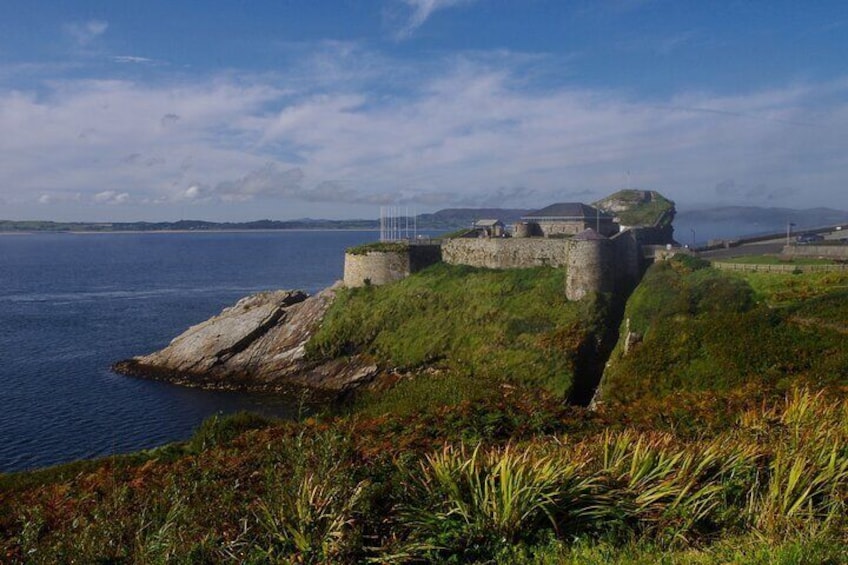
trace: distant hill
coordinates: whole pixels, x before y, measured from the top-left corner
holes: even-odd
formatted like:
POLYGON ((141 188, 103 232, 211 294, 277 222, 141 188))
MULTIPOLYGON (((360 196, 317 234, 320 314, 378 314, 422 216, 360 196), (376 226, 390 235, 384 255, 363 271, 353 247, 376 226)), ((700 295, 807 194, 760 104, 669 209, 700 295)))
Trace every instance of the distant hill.
POLYGON ((507 224, 514 223, 532 210, 527 209, 476 208, 451 208, 440 210, 434 213, 418 215, 418 227, 428 229, 456 229, 468 227, 477 220, 484 219, 498 219, 507 224))
MULTIPOLYGON (((36 221, 18 221, 0 220, 0 232, 85 232, 210 231, 233 230, 340 229, 359 229, 374 230, 379 229, 379 219, 332 220, 303 218, 294 220, 279 221, 266 219, 248 222, 213 222, 194 220, 182 220, 175 222, 66 222, 36 221)), ((515 222, 529 210, 486 208, 463 208, 459 209, 445 209, 434 213, 417 215, 417 229, 434 230, 451 230, 467 227, 476 220, 487 218, 499 219, 507 223, 515 222)))
MULTIPOLYGON (((674 219, 675 234, 678 241, 689 243, 694 228, 698 242, 714 238, 727 238, 786 230, 787 223, 795 223, 794 231, 834 224, 848 224, 848 212, 829 208, 796 209, 733 206, 678 210, 674 219)), ((266 219, 248 222, 213 222, 194 220, 182 220, 175 222, 66 222, 0 220, 0 232, 71 232, 182 231, 255 230, 312 229, 379 229, 379 219, 336 220, 303 218, 283 221, 266 219)), ((508 224, 514 223, 533 210, 526 209, 477 208, 449 208, 417 216, 417 228, 425 230, 453 230, 468 227, 477 219, 498 219, 508 224)))

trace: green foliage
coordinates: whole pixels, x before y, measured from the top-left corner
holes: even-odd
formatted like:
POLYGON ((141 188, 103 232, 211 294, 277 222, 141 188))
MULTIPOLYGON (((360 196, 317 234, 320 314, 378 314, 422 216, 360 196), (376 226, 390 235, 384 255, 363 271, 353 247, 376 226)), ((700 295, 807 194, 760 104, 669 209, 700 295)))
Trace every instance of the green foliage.
POLYGON ((425 406, 429 411, 444 407, 455 406, 463 402, 487 401, 501 394, 500 388, 494 384, 487 386, 480 386, 480 380, 472 375, 453 374, 441 373, 443 374, 423 375, 402 379, 386 390, 363 393, 354 405, 351 411, 366 415, 377 416, 387 413, 403 416, 419 413, 425 406))
POLYGON ((783 391, 794 384, 806 382, 817 386, 845 384, 848 373, 848 339, 842 325, 848 310, 845 292, 836 283, 847 279, 834 275, 798 275, 730 274, 707 268, 692 269, 691 265, 676 260, 652 266, 626 306, 624 328, 641 336, 641 341, 625 356, 621 347, 615 352, 601 392, 606 399, 629 402, 646 397, 662 398, 683 391, 725 391, 755 383, 762 390, 783 391))
POLYGON ((340 292, 318 331, 307 345, 307 353, 317 359, 328 359, 355 353, 369 354, 383 367, 410 370, 432 367, 444 369, 452 374, 541 385, 565 395, 570 389, 577 347, 603 328, 594 315, 595 304, 571 303, 564 298, 564 272, 549 268, 521 269, 498 271, 440 264, 397 283, 380 287, 350 289, 340 292))
MULTIPOLYGON (((136 466, 102 466, 52 484, 45 484, 0 495, 0 555, 9 563, 103 562, 162 563, 360 563, 364 562, 533 563, 683 563, 844 561, 848 483, 848 407, 844 394, 798 390, 779 402, 756 404, 737 413, 730 428, 694 441, 671 432, 639 431, 623 421, 609 422, 607 428, 573 426, 579 412, 545 412, 546 428, 513 425, 505 435, 482 435, 470 441, 437 435, 439 429, 463 428, 505 409, 491 405, 442 411, 436 422, 425 416, 308 420, 249 430, 226 444, 168 461, 149 460, 136 466)), ((531 413, 539 407, 516 393, 510 411, 531 413)))
POLYGON ((261 536, 255 556, 273 562, 288 558, 300 563, 324 563, 350 559, 357 552, 359 543, 356 518, 367 506, 368 480, 358 480, 350 468, 352 455, 349 441, 343 436, 330 432, 309 439, 300 434, 291 445, 286 447, 281 457, 287 468, 285 473, 277 472, 270 474, 265 495, 258 503, 257 521, 261 536))
POLYGON ((603 208, 605 203, 615 201, 620 204, 627 204, 627 209, 615 212, 616 216, 620 218, 623 224, 629 226, 652 226, 661 220, 672 221, 668 214, 674 207, 674 203, 655 191, 651 191, 651 199, 647 202, 643 202, 643 190, 627 189, 619 191, 597 203, 603 208))
POLYGON ((404 241, 390 242, 385 242, 380 241, 363 244, 346 249, 346 253, 354 255, 365 255, 370 252, 393 253, 402 253, 408 251, 409 247, 409 243, 404 241))
POLYGON ((226 415, 216 414, 204 420, 193 434, 188 443, 188 448, 195 453, 230 442, 239 435, 248 430, 260 429, 271 425, 272 421, 266 417, 250 412, 243 411, 226 415))
POLYGON ((407 541, 402 545, 401 554, 407 556, 419 555, 430 561, 459 557, 463 561, 487 557, 504 545, 532 537, 541 523, 553 528, 565 517, 573 521, 588 518, 592 513, 591 508, 577 504, 594 486, 590 478, 578 479, 579 465, 540 452, 535 448, 521 450, 510 447, 482 452, 479 446, 469 453, 465 447, 448 447, 426 457, 418 471, 408 472, 411 503, 402 510, 401 519, 411 530, 407 541))

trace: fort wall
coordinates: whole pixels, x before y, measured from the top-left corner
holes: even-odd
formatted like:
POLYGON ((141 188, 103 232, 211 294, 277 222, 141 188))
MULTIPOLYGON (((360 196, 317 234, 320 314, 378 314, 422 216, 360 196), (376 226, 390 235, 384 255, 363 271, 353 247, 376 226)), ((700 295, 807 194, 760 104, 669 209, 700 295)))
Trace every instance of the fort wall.
POLYGON ((442 248, 442 257, 445 263, 497 269, 524 268, 542 266, 563 267, 567 266, 572 241, 567 239, 523 238, 459 238, 446 241, 442 248))
POLYGON ((344 285, 352 288, 370 285, 382 285, 401 280, 422 269, 441 261, 441 247, 437 244, 414 244, 403 250, 383 251, 370 251, 360 254, 346 253, 344 264, 344 285))
POLYGON ((637 231, 627 230, 609 239, 602 237, 588 239, 572 238, 458 238, 447 240, 443 244, 411 245, 405 250, 369 251, 363 254, 346 253, 344 280, 346 287, 381 285, 400 280, 440 260, 450 264, 496 269, 526 268, 544 266, 566 269, 565 295, 571 300, 578 300, 592 293, 614 292, 628 294, 637 285, 646 266, 637 231))

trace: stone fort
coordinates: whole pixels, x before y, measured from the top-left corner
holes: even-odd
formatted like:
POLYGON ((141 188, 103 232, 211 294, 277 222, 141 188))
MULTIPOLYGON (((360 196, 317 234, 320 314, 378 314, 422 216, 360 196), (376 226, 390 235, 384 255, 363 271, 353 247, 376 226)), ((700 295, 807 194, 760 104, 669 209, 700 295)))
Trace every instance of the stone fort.
MULTIPOLYGON (((609 292, 628 294, 638 283, 648 263, 658 249, 661 254, 672 242, 670 224, 671 218, 664 214, 646 226, 624 226, 617 217, 598 208, 580 203, 562 203, 552 205, 527 215, 514 225, 510 236, 498 220, 481 220, 466 232, 439 242, 409 242, 356 250, 345 254, 344 282, 347 287, 385 284, 396 281, 440 261, 450 264, 499 269, 525 268, 543 266, 566 269, 566 297, 570 300, 579 300, 592 293, 609 292)), ((646 193, 644 197, 650 199, 653 193, 646 193)), ((673 218, 673 202, 670 213, 673 218)))

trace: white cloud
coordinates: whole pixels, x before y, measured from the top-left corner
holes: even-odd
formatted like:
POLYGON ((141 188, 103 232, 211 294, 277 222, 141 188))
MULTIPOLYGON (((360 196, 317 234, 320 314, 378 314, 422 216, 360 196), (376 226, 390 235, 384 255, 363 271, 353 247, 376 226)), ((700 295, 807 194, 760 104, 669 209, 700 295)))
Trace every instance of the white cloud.
POLYGON ((114 56, 111 58, 113 62, 117 63, 126 64, 154 64, 157 62, 154 60, 149 58, 137 56, 114 56))
POLYGON ((66 34, 72 38, 79 46, 83 47, 87 45, 97 38, 105 33, 109 26, 108 22, 100 20, 90 20, 86 22, 77 22, 65 24, 63 28, 66 34))
POLYGON ((130 194, 125 192, 118 193, 120 192, 110 190, 94 193, 93 199, 94 203, 99 204, 121 205, 129 203, 131 199, 130 194))
POLYGON ((79 192, 72 193, 60 192, 52 192, 50 193, 44 193, 40 194, 37 200, 38 204, 43 205, 49 205, 73 203, 77 203, 83 200, 83 194, 79 192))
POLYGON ((265 215, 286 217, 291 203, 335 209, 338 216, 364 215, 380 204, 415 204, 425 207, 500 205, 533 207, 557 200, 593 200, 625 185, 629 169, 632 185, 657 189, 681 203, 714 200, 754 204, 848 207, 843 186, 848 170, 848 80, 792 85, 730 96, 686 91, 663 100, 639 100, 617 92, 549 86, 539 90, 526 81, 526 65, 545 64, 514 57, 507 53, 447 58, 437 63, 413 65, 372 56, 368 69, 359 74, 359 61, 322 50, 319 56, 328 63, 310 70, 308 63, 291 73, 249 77, 224 74, 177 84, 144 85, 118 80, 76 80, 50 83, 47 94, 0 89, 0 197, 12 202, 61 203, 66 194, 81 194, 80 205, 119 203, 128 207, 157 202, 213 207, 223 202, 253 204, 265 215))

